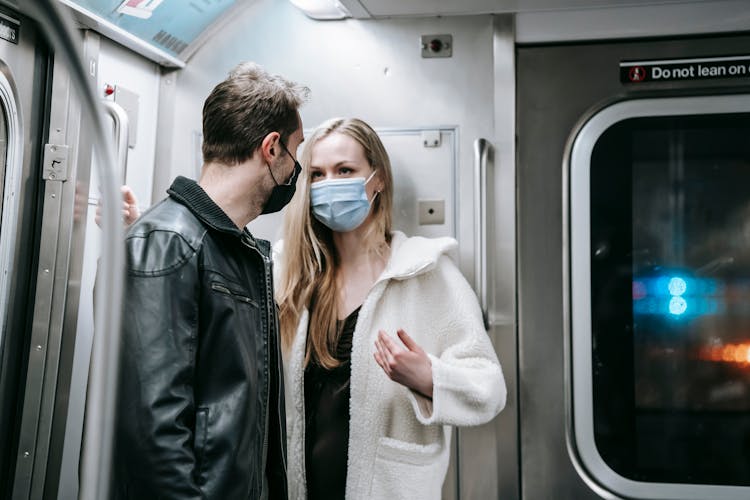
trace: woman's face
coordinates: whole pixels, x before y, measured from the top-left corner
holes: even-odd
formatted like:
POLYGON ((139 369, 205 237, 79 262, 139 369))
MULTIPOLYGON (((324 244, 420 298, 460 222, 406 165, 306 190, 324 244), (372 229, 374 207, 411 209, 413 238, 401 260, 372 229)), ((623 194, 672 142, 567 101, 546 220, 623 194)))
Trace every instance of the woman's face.
MULTIPOLYGON (((356 140, 345 134, 334 132, 315 143, 311 154, 310 171, 310 182, 313 183, 325 180, 361 177, 367 179, 372 174, 373 170, 366 158, 364 149, 356 140)), ((365 186, 368 199, 372 200, 375 192, 383 188, 376 174, 365 186)))

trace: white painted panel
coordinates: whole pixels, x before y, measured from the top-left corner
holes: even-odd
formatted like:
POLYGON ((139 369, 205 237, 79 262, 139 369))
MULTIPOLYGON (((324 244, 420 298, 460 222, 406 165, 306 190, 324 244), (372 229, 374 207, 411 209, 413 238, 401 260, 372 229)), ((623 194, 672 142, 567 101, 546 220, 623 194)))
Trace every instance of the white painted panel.
POLYGON ((390 157, 394 179, 393 227, 410 235, 433 237, 448 236, 455 237, 456 232, 455 221, 455 193, 456 189, 455 152, 455 132, 451 130, 443 130, 440 134, 442 143, 437 147, 424 147, 419 129, 405 130, 380 131, 380 136, 390 157), (445 200, 445 223, 432 225, 419 224, 417 210, 419 200, 445 200))

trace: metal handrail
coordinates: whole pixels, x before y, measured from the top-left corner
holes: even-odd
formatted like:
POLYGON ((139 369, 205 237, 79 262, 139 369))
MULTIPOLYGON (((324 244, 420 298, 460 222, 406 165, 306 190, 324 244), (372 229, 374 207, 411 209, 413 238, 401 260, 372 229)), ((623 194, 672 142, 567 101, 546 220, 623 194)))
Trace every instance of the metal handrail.
POLYGON ((120 183, 126 184, 129 129, 129 118, 125 109, 116 102, 107 100, 103 100, 102 102, 107 113, 112 119, 114 123, 114 135, 116 143, 116 151, 117 165, 120 176, 120 183))
POLYGON ((487 161, 490 144, 485 138, 477 138, 474 143, 474 175, 475 183, 474 187, 475 229, 475 285, 481 308, 485 329, 489 331, 487 281, 487 194, 486 190, 487 182, 487 161))

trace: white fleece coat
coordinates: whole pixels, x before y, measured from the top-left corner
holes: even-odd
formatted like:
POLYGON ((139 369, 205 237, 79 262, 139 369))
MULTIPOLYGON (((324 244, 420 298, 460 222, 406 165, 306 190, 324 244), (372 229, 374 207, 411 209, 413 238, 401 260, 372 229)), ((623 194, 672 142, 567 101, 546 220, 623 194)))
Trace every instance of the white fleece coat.
MULTIPOLYGON (((463 276, 446 254, 458 246, 452 238, 427 239, 420 237, 407 238, 403 233, 393 232, 390 261, 362 304, 354 332, 351 362, 350 420, 346 498, 350 500, 440 500, 442 485, 449 464, 451 425, 462 426, 478 425, 491 420, 506 404, 506 387, 500 365, 485 330, 476 296, 463 276), (374 343, 379 330, 384 330, 399 344, 396 330, 402 327, 428 354, 432 362, 433 382, 433 400, 428 399, 390 380, 374 360, 374 343)), ((289 351, 284 353, 288 450, 288 477, 290 500, 304 500, 306 496, 305 464, 304 361, 309 316, 306 310, 301 317, 295 339, 289 351)))

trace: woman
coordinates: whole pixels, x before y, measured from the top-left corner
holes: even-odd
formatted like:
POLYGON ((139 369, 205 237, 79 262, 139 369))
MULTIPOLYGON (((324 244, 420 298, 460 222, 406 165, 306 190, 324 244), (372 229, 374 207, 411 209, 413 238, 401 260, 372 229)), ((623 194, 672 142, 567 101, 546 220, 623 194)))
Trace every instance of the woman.
POLYGON ((358 119, 334 119, 323 124, 312 134, 302 156, 302 183, 285 216, 283 249, 277 249, 278 277, 277 288, 285 363, 290 499, 439 499, 449 460, 450 425, 479 425, 492 419, 505 405, 506 389, 500 366, 485 331, 476 297, 462 275, 446 254, 457 247, 455 239, 411 237, 391 230, 392 176, 388 155, 374 130, 358 119))

